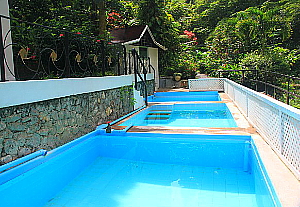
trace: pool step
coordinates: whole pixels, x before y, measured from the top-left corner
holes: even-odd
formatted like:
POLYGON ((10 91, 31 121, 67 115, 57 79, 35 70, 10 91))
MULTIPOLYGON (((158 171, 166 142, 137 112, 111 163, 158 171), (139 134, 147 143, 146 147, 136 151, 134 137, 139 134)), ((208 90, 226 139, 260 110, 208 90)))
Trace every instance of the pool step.
POLYGON ((148 115, 161 115, 161 116, 165 115, 169 115, 172 113, 168 112, 158 112, 156 113, 148 113, 148 115))
POLYGON ((153 117, 149 116, 151 117, 145 117, 144 121, 145 120, 167 120, 170 118, 168 117, 156 117, 158 116, 153 117))
POLYGON ((166 113, 170 113, 173 111, 171 110, 166 110, 158 109, 149 110, 152 112, 156 112, 157 114, 157 112, 166 113))
POLYGON ((146 120, 168 120, 170 118, 171 112, 170 110, 151 110, 151 112, 147 114, 147 116, 143 119, 146 120))

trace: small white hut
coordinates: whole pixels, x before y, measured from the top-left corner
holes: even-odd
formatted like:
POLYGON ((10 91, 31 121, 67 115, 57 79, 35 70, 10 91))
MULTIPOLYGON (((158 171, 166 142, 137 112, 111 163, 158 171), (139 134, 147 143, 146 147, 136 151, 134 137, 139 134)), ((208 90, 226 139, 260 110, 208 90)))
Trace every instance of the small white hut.
POLYGON ((167 50, 167 48, 157 42, 154 37, 148 25, 137 25, 139 26, 135 26, 124 28, 118 28, 111 30, 110 35, 111 33, 112 39, 111 43, 119 43, 125 46, 127 51, 129 51, 134 48, 135 49, 136 49, 140 56, 144 58, 145 57, 149 57, 150 59, 150 64, 154 67, 155 71, 155 83, 156 89, 159 88, 159 73, 158 62, 159 54, 158 49, 167 50))

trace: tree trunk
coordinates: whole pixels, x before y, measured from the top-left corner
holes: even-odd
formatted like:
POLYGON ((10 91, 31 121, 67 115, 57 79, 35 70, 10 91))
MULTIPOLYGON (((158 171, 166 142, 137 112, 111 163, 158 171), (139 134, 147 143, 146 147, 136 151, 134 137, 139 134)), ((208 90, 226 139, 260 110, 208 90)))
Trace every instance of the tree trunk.
POLYGON ((98 10, 99 12, 99 35, 103 36, 105 35, 107 22, 106 17, 106 11, 105 0, 103 0, 99 2, 99 8, 98 6, 99 10, 98 10))

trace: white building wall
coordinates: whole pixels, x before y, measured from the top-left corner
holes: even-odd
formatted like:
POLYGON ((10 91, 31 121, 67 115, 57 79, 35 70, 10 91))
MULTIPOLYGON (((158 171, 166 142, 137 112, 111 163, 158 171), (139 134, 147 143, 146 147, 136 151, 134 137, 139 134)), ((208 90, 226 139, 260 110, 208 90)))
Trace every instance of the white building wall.
POLYGON ((150 62, 151 64, 155 69, 155 89, 156 91, 159 87, 159 75, 158 60, 159 56, 158 58, 158 48, 148 48, 148 54, 150 58, 150 62))
MULTIPOLYGON (((13 54, 11 45, 5 49, 5 54, 7 65, 5 63, 5 68, 6 80, 15 80, 14 76, 11 74, 14 73, 13 54), (8 64, 8 68, 7 66, 8 64)), ((11 34, 10 32, 8 35, 7 34, 7 33, 10 29, 10 20, 2 18, 1 17, 2 27, 2 35, 4 39, 6 36, 7 35, 7 39, 5 39, 4 46, 5 47, 12 43, 11 34)), ((9 16, 9 8, 8 1, 6 0, 0 0, 0 14, 5 16, 9 16)))
MULTIPOLYGON (((154 67, 155 71, 155 89, 156 91, 159 87, 159 76, 158 59, 159 61, 158 52, 158 48, 156 48, 148 47, 147 49, 148 57, 150 57, 150 64, 154 67)), ((124 45, 126 46, 126 50, 129 51, 135 48, 139 55, 139 46, 128 45, 124 45)))

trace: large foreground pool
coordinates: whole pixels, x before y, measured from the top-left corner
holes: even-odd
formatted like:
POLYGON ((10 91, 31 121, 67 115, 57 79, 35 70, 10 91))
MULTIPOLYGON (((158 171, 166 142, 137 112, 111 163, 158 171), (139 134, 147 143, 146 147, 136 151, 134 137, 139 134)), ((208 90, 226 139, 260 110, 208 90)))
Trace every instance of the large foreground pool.
POLYGON ((266 207, 281 206, 278 200, 255 147, 250 136, 224 135, 183 135, 175 134, 169 135, 144 133, 105 134, 100 129, 50 152, 45 156, 41 156, 17 167, 0 173, 0 196, 1 206, 10 207, 21 206, 26 207, 44 206, 121 207, 218 207, 266 207))

